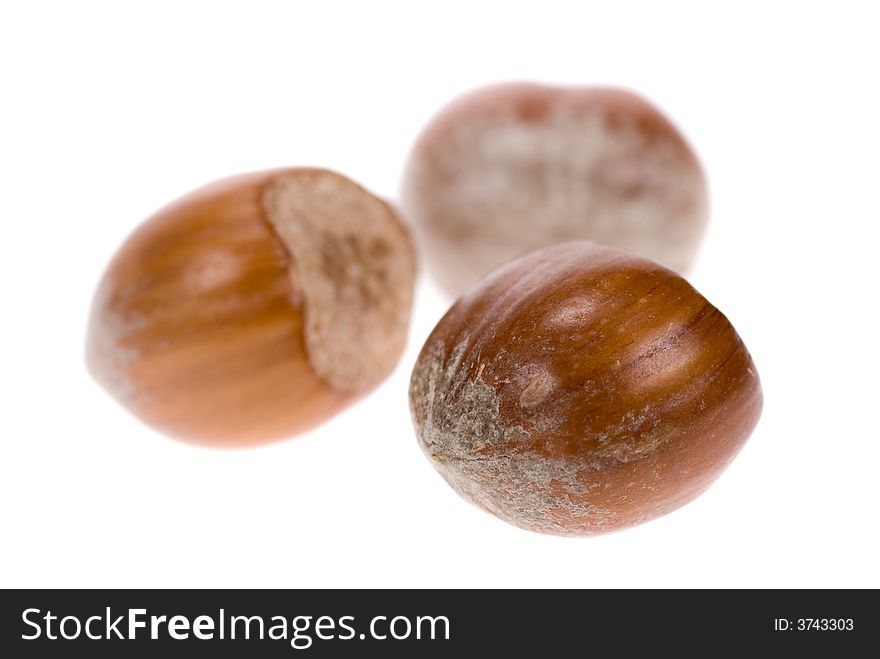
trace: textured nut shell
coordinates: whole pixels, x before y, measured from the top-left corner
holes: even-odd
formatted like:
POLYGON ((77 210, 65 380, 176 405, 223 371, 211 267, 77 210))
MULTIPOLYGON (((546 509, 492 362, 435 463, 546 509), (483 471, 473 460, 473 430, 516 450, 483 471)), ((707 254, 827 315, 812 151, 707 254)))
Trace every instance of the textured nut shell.
POLYGON ((705 178, 694 154, 675 127, 646 101, 626 91, 600 88, 569 89, 521 83, 485 87, 455 101, 430 122, 415 145, 406 168, 402 192, 403 210, 417 227, 430 270, 444 288, 455 296, 497 266, 536 249, 571 240, 589 240, 633 251, 682 273, 696 254, 707 218, 708 205, 705 178))
POLYGON ((324 170, 300 170, 275 175, 263 193, 263 203, 268 219, 292 256, 291 275, 294 286, 303 298, 305 313, 305 342, 310 362, 321 377, 337 389, 358 391, 372 388, 391 372, 404 348, 412 303, 415 267, 414 251, 408 232, 388 204, 371 195, 344 177, 324 170))
POLYGON ((590 535, 629 527, 672 511, 699 495, 724 469, 745 442, 760 416, 762 397, 758 376, 747 350, 727 319, 678 275, 648 260, 588 243, 570 243, 538 251, 496 271, 455 304, 432 332, 418 359, 411 382, 410 403, 419 443, 440 473, 463 497, 512 524, 531 530, 562 535, 590 535))
MULTIPOLYGON (((388 206, 340 175, 322 170, 297 169, 265 172, 224 180, 193 192, 150 217, 123 245, 106 271, 94 300, 88 337, 87 358, 91 372, 120 402, 151 426, 180 438, 218 445, 246 445, 274 440, 307 430, 343 408, 385 377, 395 365, 405 342, 414 275, 412 248, 405 229, 388 206), (371 362, 374 371, 365 376, 360 368, 346 387, 313 363, 308 352, 337 337, 332 331, 314 333, 310 344, 305 328, 311 308, 330 321, 345 322, 333 304, 329 314, 320 308, 324 302, 301 285, 319 283, 326 274, 308 271, 296 259, 296 250, 315 249, 316 239, 300 244, 286 243, 276 224, 288 221, 288 215, 276 215, 270 223, 267 197, 292 184, 294 194, 308 196, 308 184, 318 181, 339 189, 347 210, 356 215, 364 206, 374 213, 377 206, 386 210, 384 216, 367 218, 382 223, 391 239, 385 255, 400 262, 389 268, 401 277, 384 283, 395 286, 393 321, 386 325, 382 359, 371 362)), ((332 264, 336 242, 345 240, 351 225, 317 234, 323 239, 325 262, 332 264)), ((289 219, 303 226, 337 222, 333 215, 310 215, 301 208, 301 217, 289 219)), ((339 288, 355 286, 348 277, 339 288)))

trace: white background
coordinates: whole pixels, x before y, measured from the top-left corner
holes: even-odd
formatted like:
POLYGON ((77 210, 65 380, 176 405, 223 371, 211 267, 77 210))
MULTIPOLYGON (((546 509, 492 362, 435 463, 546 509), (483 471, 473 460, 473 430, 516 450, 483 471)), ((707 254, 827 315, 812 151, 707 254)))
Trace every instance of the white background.
POLYGON ((704 587, 880 587, 878 367, 878 222, 880 218, 880 18, 870 3, 450 2, 56 2, 4 3, 0 16, 0 189, 2 317, 0 355, 0 586, 397 587, 704 587), (691 281, 733 321, 753 355, 765 387, 764 415, 743 453, 709 492, 682 510, 638 528, 590 540, 547 537, 517 530, 459 500, 420 453, 410 423, 405 390, 417 351, 448 303, 422 274, 408 350, 394 376, 373 396, 306 436, 257 450, 222 451, 198 448, 165 438, 142 426, 90 380, 82 364, 86 317, 92 291, 113 251, 143 218, 181 193, 224 175, 284 165, 320 165, 340 170, 384 196, 395 197, 408 147, 429 116, 455 95, 480 84, 510 79, 627 86, 648 96, 672 117, 698 150, 710 178, 714 217, 691 281))

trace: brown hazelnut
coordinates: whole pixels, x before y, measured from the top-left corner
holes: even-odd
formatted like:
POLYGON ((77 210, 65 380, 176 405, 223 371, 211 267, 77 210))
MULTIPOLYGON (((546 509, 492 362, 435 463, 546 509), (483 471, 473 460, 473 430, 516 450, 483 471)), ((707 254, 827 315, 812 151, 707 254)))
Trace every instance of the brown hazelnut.
POLYGON ((646 100, 626 91, 603 88, 568 88, 509 83, 479 89, 454 101, 431 121, 415 144, 406 168, 402 192, 402 208, 417 228, 429 268, 442 287, 455 296, 498 265, 537 249, 566 241, 589 240, 633 251, 682 273, 694 258, 706 223, 708 204, 705 178, 696 157, 678 130, 646 100))
POLYGON ((733 459, 757 423, 763 403, 759 379, 751 357, 730 322, 680 276, 648 260, 614 249, 578 241, 544 249, 501 267, 456 302, 430 335, 417 361, 411 380, 410 405, 420 446, 440 473, 463 498, 519 527, 550 534, 587 535, 613 531, 648 521, 686 504, 705 490, 733 459))
POLYGON ((315 426, 378 384, 393 370, 404 347, 409 322, 415 273, 414 256, 409 233, 390 206, 340 174, 318 169, 291 169, 257 173, 223 180, 193 192, 154 214, 124 243, 105 273, 95 296, 88 335, 87 361, 96 379, 125 406, 152 427, 184 439, 224 445, 254 444, 289 436, 315 426))

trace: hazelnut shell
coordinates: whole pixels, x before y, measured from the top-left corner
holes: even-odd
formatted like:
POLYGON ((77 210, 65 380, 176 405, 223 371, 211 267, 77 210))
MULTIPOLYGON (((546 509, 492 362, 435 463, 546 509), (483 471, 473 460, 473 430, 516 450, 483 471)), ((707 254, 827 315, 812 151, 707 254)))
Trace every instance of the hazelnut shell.
POLYGON ((506 83, 481 88, 455 100, 430 121, 414 145, 406 167, 402 189, 402 208, 417 230, 430 271, 444 290, 456 297, 479 278, 505 262, 535 250, 565 241, 589 240, 635 252, 683 273, 695 257, 708 216, 708 195, 704 174, 695 154, 676 127, 647 100, 622 89, 557 87, 526 83, 506 83))
POLYGON ((758 375, 748 351, 727 318, 677 274, 653 262, 622 251, 578 241, 544 249, 503 266, 474 287, 449 310, 430 335, 418 359, 411 379, 410 404, 418 441, 435 468, 462 497, 506 521, 526 529, 558 535, 592 535, 630 527, 673 511, 698 496, 717 478, 742 447, 755 426, 763 404, 758 375))
POLYGON ((223 180, 193 192, 154 214, 123 244, 102 278, 93 305, 87 344, 87 364, 98 381, 126 407, 151 426, 179 438, 216 445, 248 445, 288 437, 316 426, 376 386, 393 370, 404 347, 410 314, 415 269, 412 245, 406 228, 390 206, 343 176, 324 170, 302 168, 261 172, 223 180))

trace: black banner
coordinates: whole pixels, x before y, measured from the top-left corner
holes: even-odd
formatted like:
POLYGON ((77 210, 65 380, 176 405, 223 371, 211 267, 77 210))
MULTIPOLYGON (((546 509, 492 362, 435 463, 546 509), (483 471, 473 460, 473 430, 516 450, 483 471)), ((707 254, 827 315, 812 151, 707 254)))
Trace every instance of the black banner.
POLYGON ((336 657, 340 656, 429 657, 486 651, 524 656, 553 651, 585 657, 599 649, 629 656, 646 650, 656 656, 713 656, 718 651, 757 651, 844 656, 874 650, 880 613, 876 591, 762 591, 518 590, 514 591, 336 590, 8 590, 2 592, 0 655, 7 657, 118 657, 141 656, 181 657, 220 656, 273 657, 336 657))

